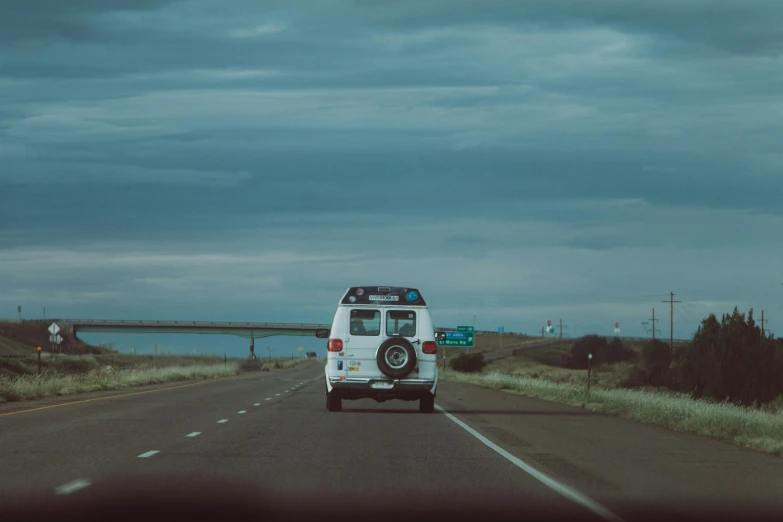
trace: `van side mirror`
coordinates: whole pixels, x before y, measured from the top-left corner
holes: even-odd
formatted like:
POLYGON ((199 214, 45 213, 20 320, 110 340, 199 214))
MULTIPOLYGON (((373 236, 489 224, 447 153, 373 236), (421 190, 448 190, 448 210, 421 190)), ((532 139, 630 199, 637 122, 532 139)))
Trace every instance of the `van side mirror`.
POLYGON ((330 329, 317 329, 315 332, 315 336, 318 338, 328 338, 330 334, 330 329))
POLYGON ((435 338, 438 342, 442 341, 446 339, 446 333, 442 331, 437 331, 439 332, 435 332, 435 338))

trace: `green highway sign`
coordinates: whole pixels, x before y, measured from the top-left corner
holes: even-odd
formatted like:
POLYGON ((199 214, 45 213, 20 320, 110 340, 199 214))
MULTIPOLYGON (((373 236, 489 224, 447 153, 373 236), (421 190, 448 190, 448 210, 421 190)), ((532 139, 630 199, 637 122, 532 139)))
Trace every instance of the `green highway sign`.
POLYGON ((446 339, 438 341, 438 346, 449 346, 470 347, 474 347, 474 328, 471 326, 458 326, 456 332, 446 332, 446 339))
POLYGON ((446 339, 438 342, 438 346, 450 346, 469 347, 473 347, 474 345, 472 336, 466 340, 458 339, 446 339))

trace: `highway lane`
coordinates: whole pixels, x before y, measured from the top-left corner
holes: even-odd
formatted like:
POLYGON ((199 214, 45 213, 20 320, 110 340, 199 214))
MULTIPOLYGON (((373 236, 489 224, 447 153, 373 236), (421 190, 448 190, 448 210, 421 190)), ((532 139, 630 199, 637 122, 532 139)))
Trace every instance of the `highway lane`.
POLYGON ((350 505, 366 497, 391 494, 399 498, 430 498, 437 501, 516 502, 522 507, 530 502, 568 506, 576 512, 596 514, 598 520, 614 513, 624 517, 627 500, 721 503, 741 501, 779 504, 783 466, 781 459, 719 442, 513 394, 455 383, 441 383, 437 404, 448 413, 419 414, 416 403, 399 402, 346 401, 340 414, 325 411, 322 363, 312 361, 293 369, 5 416, 8 405, 0 408, 0 502, 15 502, 20 494, 50 496, 62 485, 84 486, 70 495, 90 495, 104 484, 125 476, 169 486, 185 479, 233 483, 291 498, 334 492, 350 505), (582 495, 575 500, 566 498, 569 494, 582 495))

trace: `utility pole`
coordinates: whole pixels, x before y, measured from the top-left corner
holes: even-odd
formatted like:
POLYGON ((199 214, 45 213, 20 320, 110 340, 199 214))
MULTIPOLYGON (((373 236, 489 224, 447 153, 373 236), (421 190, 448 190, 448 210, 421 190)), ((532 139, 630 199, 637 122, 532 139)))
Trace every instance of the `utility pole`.
POLYGON ((560 318, 559 321, 559 338, 562 339, 563 335, 563 329, 562 318, 560 318))
POLYGON ((765 320, 764 315, 764 310, 762 310, 761 315, 761 331, 762 339, 764 338, 765 334, 765 322, 768 322, 768 320, 765 320))
POLYGON ((665 303, 670 303, 670 353, 673 353, 673 327, 674 307, 674 303, 679 303, 682 301, 674 301, 674 293, 670 291, 670 301, 662 301, 665 303))
MULTIPOLYGON (((476 316, 474 313, 473 318, 473 322, 472 327, 473 325, 473 331, 474 345, 475 347, 476 335, 476 316)), ((470 353, 470 347, 467 347, 466 351, 468 352, 466 353, 470 353)))
POLYGON ((656 327, 655 325, 656 321, 660 321, 657 319, 655 319, 655 311, 653 307, 652 312, 652 318, 650 319, 652 322, 652 338, 653 342, 655 339, 655 335, 656 327))

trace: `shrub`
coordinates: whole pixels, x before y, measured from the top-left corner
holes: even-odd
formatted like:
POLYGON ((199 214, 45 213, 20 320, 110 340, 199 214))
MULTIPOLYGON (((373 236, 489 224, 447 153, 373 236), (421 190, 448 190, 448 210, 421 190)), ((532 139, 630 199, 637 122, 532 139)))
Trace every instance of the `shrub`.
POLYGON ((607 338, 596 335, 588 335, 577 340, 572 346, 568 367, 576 369, 586 369, 588 365, 588 355, 593 354, 592 365, 609 364, 628 361, 633 358, 634 354, 632 350, 624 345, 620 339, 614 338, 609 342, 607 338))
POLYGON ((603 353, 608 343, 606 338, 596 335, 587 335, 577 340, 571 347, 571 356, 569 362, 569 367, 577 369, 586 369, 588 366, 588 355, 592 354, 593 358, 592 365, 599 364, 599 354, 603 353))
POLYGON ((481 372, 487 363, 484 359, 483 353, 471 353, 473 354, 463 353, 451 359, 449 363, 451 368, 457 371, 468 373, 476 373, 481 372))
POLYGON ((651 385, 659 387, 668 385, 670 381, 670 368, 672 361, 672 355, 668 344, 659 340, 653 340, 648 342, 643 346, 642 353, 642 360, 630 369, 628 376, 624 384, 629 387, 638 387, 651 385))

